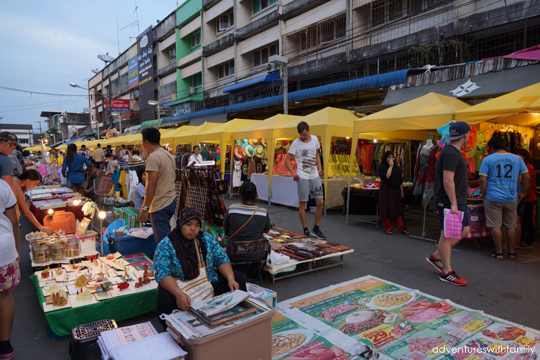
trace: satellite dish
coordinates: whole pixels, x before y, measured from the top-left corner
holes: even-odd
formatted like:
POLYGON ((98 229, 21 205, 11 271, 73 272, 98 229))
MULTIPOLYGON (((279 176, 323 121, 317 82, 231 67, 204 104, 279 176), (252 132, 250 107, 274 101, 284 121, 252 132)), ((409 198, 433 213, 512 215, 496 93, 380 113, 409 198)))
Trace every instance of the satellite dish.
POLYGON ((91 69, 92 72, 96 74, 98 74, 100 72, 98 68, 94 69, 91 69))
POLYGON ((114 60, 114 58, 108 55, 108 53, 104 54, 97 55, 98 59, 99 59, 105 62, 106 63, 110 62, 114 60))

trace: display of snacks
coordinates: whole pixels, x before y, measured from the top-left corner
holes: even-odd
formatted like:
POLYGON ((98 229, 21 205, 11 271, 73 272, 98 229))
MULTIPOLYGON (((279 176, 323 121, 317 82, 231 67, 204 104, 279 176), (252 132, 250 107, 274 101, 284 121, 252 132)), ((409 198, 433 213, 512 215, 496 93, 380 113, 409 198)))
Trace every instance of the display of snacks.
POLYGON ((49 248, 47 245, 43 244, 37 244, 32 246, 32 253, 33 259, 35 263, 44 263, 49 261, 50 257, 50 253, 49 248))
POLYGON ((66 253, 66 257, 76 257, 80 255, 79 246, 78 242, 74 241, 70 241, 66 246, 66 250, 65 248, 66 253))
POLYGON ((63 244, 59 243, 55 243, 50 246, 50 258, 52 261, 56 261, 63 260, 65 257, 65 247, 63 244))

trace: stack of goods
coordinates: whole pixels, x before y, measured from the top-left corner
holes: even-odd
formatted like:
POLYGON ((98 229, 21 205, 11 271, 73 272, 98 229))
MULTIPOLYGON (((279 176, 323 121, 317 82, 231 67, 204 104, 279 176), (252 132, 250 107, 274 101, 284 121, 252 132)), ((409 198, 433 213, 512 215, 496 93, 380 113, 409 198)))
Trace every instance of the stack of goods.
POLYGON ((100 301, 143 291, 155 290, 158 285, 154 278, 154 272, 148 266, 146 261, 144 266, 135 266, 131 264, 118 252, 98 259, 94 256, 89 256, 86 261, 76 264, 75 263, 59 265, 55 268, 48 267, 44 270, 35 272, 38 283, 45 300, 43 307, 44 312, 54 311, 62 308, 77 307, 96 303, 100 301))
POLYGON ((272 250, 278 253, 300 261, 320 258, 324 256, 351 250, 351 248, 334 242, 330 243, 324 240, 313 239, 300 234, 283 229, 274 227, 264 236, 269 240, 272 250))
MULTIPOLYGON (((336 154, 331 154, 329 161, 328 177, 331 177, 343 175, 349 175, 350 163, 350 155, 336 154)), ((355 155, 353 163, 353 174, 357 174, 360 173, 360 168, 359 170, 358 162, 355 155)))
POLYGON ((120 219, 126 220, 125 221, 126 227, 126 231, 132 228, 137 228, 138 226, 138 212, 130 207, 114 207, 113 210, 113 220, 120 219))
MULTIPOLYGON (((276 158, 274 166, 273 173, 274 174, 282 176, 291 176, 290 172, 289 172, 285 166, 285 160, 286 154, 280 154, 276 156, 276 158)), ((293 156, 291 160, 291 165, 296 172, 297 170, 297 164, 293 156)))
POLYGON ((381 184, 380 181, 373 181, 375 182, 363 183, 359 183, 352 185, 353 188, 360 189, 379 189, 381 184))
POLYGON ((78 241, 71 235, 67 235, 62 232, 55 233, 48 235, 42 232, 35 232, 27 235, 26 238, 29 242, 31 257, 34 263, 43 265, 50 263, 56 263, 70 258, 79 256, 78 241), (69 246, 69 257, 67 253, 68 244, 69 246), (74 247, 76 247, 77 251, 73 251, 74 247))
POLYGON ((155 350, 159 349, 159 357, 165 359, 185 359, 187 353, 180 348, 169 335, 164 333, 159 334, 150 321, 149 322, 133 325, 102 332, 97 341, 102 354, 102 359, 112 359, 116 360, 137 358, 141 359, 156 358, 157 354, 155 350))
POLYGON ((201 338, 213 334, 250 319, 258 317, 270 311, 270 307, 263 301, 249 296, 249 294, 241 290, 237 290, 205 300, 192 302, 188 311, 175 313, 165 316, 167 327, 167 332, 176 340, 181 344, 184 340, 201 338))
POLYGON ((222 175, 214 169, 194 168, 177 169, 177 199, 179 199, 179 208, 182 209, 187 206, 197 207, 205 221, 213 225, 222 226, 227 209, 221 195, 228 194, 228 184, 223 180, 218 180, 215 178, 222 175))

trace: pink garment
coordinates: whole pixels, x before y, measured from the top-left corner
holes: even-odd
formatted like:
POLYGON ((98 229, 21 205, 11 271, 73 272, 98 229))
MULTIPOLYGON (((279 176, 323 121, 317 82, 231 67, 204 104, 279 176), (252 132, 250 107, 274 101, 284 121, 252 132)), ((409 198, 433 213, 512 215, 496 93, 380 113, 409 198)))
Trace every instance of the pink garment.
POLYGON ((38 165, 37 164, 36 169, 44 179, 45 178, 48 176, 47 165, 38 165))

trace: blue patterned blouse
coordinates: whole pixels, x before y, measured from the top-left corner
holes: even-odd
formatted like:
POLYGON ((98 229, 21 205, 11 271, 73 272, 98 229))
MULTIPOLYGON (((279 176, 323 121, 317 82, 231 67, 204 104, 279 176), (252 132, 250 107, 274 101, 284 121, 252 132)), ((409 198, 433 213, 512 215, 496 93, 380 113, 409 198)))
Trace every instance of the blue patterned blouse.
MULTIPOLYGON (((161 282, 167 276, 175 277, 185 282, 185 280, 181 265, 174 248, 169 238, 165 236, 157 246, 154 257, 154 266, 157 282, 161 282)), ((215 239, 209 233, 204 233, 202 238, 206 245, 207 250, 207 254, 206 258, 207 262, 207 274, 210 282, 213 283, 218 281, 217 268, 224 263, 231 263, 225 252, 215 239)))

